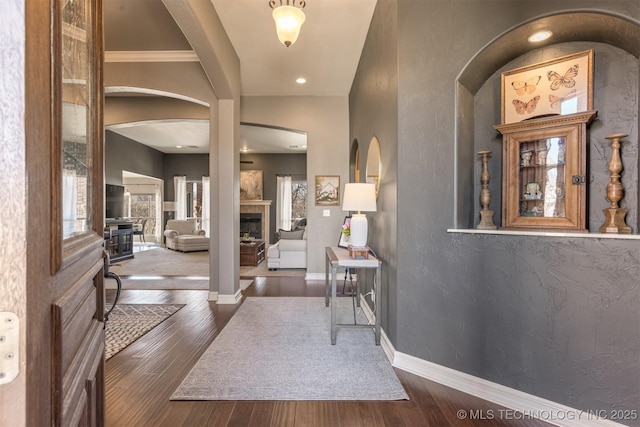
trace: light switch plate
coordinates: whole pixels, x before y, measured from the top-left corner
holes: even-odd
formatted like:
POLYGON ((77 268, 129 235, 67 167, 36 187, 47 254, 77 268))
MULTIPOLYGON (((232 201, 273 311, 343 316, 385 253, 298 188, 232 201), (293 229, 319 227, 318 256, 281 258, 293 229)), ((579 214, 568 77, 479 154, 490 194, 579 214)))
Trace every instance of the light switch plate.
POLYGON ((12 382, 19 375, 19 319, 17 315, 11 312, 0 312, 0 385, 12 382))
POLYGON ((323 212, 323 216, 325 217, 329 217, 330 215, 330 210, 328 209, 324 209, 323 212))

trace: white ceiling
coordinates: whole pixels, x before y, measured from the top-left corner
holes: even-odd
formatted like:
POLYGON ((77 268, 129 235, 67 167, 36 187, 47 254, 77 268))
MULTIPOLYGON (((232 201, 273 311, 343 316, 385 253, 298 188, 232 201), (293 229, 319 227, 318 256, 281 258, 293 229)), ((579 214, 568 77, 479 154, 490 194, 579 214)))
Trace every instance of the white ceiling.
MULTIPOLYGON (((348 96, 377 0, 307 0, 304 10, 306 18, 298 40, 288 48, 281 44, 277 37, 268 0, 211 0, 241 62, 241 96, 348 96), (308 83, 301 85, 294 81, 299 77, 305 77, 308 83)), ((208 153, 208 122, 199 120, 160 120, 128 123, 106 127, 113 131, 166 153, 208 153)), ((291 146, 306 147, 306 135, 281 129, 242 125, 240 131, 241 147, 255 153, 305 152, 300 147, 292 150, 291 146)), ((140 15, 130 22, 116 12, 133 10, 133 4, 119 0, 105 0, 105 6, 113 5, 113 13, 105 13, 105 35, 116 40, 116 34, 127 34, 114 29, 120 25, 138 25, 140 15)), ((117 50, 135 54, 140 48, 139 38, 126 36, 117 40, 117 50)), ((143 0, 145 16, 165 16, 166 11, 154 13, 151 8, 164 7, 160 0, 143 0)), ((165 40, 167 51, 172 51, 184 41, 176 40, 175 44, 165 40)), ((143 29, 153 24, 139 22, 143 29)), ((163 37, 167 37, 172 32, 163 32, 163 37)), ((157 53, 158 46, 154 46, 152 50, 157 53)))
MULTIPOLYGON (((241 62, 241 88, 243 96, 286 95, 305 95, 318 96, 345 95, 349 93, 377 0, 307 0, 304 10, 306 18, 297 41, 288 48, 278 41, 271 10, 267 0, 211 0, 241 62), (294 82, 299 77, 305 77, 308 82, 302 86, 294 82)), ((280 0, 275 0, 278 5, 280 0)))
MULTIPOLYGON (((181 154, 204 153, 209 153, 209 123, 205 120, 182 120, 168 121, 154 121, 138 122, 108 126, 108 129, 133 140, 165 153, 177 153, 181 154)), ((240 150, 244 153, 278 153, 283 154, 302 153, 306 152, 307 136, 304 132, 255 125, 243 124, 240 128, 240 150)))

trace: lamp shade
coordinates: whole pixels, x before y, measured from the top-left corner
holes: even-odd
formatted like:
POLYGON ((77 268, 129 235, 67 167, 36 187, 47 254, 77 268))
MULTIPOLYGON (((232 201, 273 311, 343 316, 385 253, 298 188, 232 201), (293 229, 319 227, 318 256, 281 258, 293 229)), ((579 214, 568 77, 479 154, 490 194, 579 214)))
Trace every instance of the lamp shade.
POLYGON ((352 215, 350 223, 350 233, 349 242, 352 247, 366 247, 368 235, 368 222, 365 214, 359 213, 362 211, 377 211, 375 184, 365 183, 347 183, 345 186, 342 209, 346 211, 357 211, 358 213, 352 215))
POLYGON ((301 8, 288 5, 284 5, 275 8, 272 13, 273 18, 276 24, 276 29, 279 40, 286 46, 288 47, 296 41, 299 35, 301 27, 305 20, 305 15, 301 8))
POLYGON ((365 211, 374 212, 377 210, 376 203, 376 199, 375 184, 369 183, 346 183, 343 198, 342 210, 347 211, 365 211))

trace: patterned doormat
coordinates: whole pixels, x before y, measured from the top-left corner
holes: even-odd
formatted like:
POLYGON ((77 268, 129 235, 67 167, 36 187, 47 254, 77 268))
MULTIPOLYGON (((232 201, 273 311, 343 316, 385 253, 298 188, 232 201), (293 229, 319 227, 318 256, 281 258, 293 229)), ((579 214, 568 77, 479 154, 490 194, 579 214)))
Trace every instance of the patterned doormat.
POLYGON ((141 337, 174 314, 184 306, 184 304, 117 304, 109 316, 106 326, 105 332, 106 336, 106 358, 107 360, 141 337))

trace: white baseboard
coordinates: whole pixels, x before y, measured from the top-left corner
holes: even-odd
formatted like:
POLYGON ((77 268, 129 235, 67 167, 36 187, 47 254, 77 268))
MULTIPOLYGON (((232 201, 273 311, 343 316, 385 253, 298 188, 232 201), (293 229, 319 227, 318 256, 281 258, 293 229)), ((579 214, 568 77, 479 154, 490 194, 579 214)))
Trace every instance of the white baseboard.
POLYGON ((241 291, 245 290, 255 281, 252 279, 241 279, 239 282, 241 291))
POLYGON ((242 290, 238 289, 235 294, 231 295, 225 294, 219 294, 217 298, 217 304, 236 304, 241 301, 242 295, 241 291, 242 290))
MULTIPOLYGON (((396 351, 392 362, 393 366, 419 376, 497 404, 514 411, 477 413, 476 416, 491 416, 495 419, 506 419, 517 420, 531 417, 536 418, 557 426, 566 427, 586 427, 617 426, 622 427, 624 425, 605 419, 608 414, 596 411, 591 412, 579 410, 483 379, 405 354, 396 351)), ((469 418, 470 414, 469 408, 459 408, 466 411, 464 416, 469 418)))
POLYGON ((208 296, 208 301, 217 301, 219 293, 216 291, 209 291, 208 296))
MULTIPOLYGON (((385 332, 381 327, 381 335, 380 344, 384 351, 386 356, 393 366, 394 356, 396 353, 395 349, 392 344, 385 332)), ((375 315, 369 306, 362 294, 359 294, 360 302, 360 306, 369 323, 374 325, 375 321, 375 315)))

